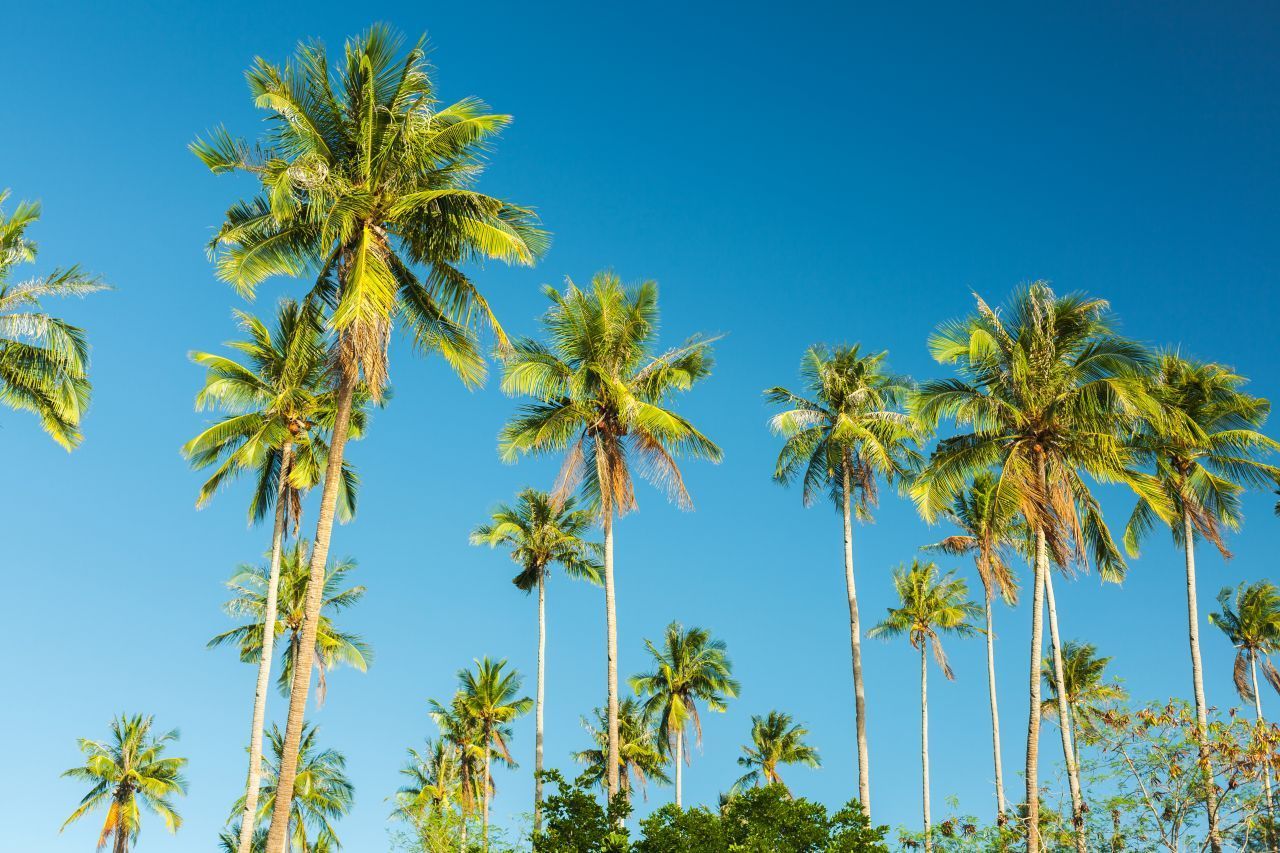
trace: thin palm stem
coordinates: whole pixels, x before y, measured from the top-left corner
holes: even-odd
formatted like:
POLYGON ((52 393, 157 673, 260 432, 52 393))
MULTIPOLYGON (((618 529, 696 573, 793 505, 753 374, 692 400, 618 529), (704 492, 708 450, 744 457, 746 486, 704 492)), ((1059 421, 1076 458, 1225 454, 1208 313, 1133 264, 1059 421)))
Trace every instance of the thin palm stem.
POLYGON ((869 819, 870 813, 869 769, 865 692, 862 669, 860 625, 854 573, 851 501, 852 486, 849 461, 846 455, 842 469, 842 503, 844 566, 849 610, 852 670, 855 699, 855 720, 859 798, 862 811, 869 819))
POLYGON ((1077 761, 1072 739, 1071 714, 1069 707, 1063 665, 1062 649, 1053 586, 1052 572, 1047 570, 1044 574, 1045 593, 1049 617, 1052 670, 1059 720, 1059 728, 1072 803, 1072 823, 1077 853, 1087 853, 1085 835, 1083 800, 1079 782, 1077 761))
POLYGON ((1213 853, 1221 853, 1221 839, 1218 827, 1217 793, 1210 758, 1208 739, 1207 706, 1205 697, 1198 629, 1198 611, 1194 546, 1194 527, 1189 508, 1183 508, 1183 541, 1185 561, 1188 626, 1188 637, 1192 662, 1193 687, 1196 710, 1196 734, 1201 770, 1204 778, 1209 830, 1209 844, 1213 853))
POLYGON ((985 599, 986 650, 989 700, 992 723, 993 752, 997 809, 997 824, 1003 823, 1007 810, 1003 784, 1001 745, 995 669, 992 597, 988 589, 985 599))

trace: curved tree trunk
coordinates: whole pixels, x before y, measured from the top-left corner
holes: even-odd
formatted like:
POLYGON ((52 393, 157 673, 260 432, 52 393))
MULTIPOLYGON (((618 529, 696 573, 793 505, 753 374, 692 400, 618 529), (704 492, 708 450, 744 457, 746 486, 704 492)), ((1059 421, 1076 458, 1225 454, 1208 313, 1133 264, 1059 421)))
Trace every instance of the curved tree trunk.
POLYGON ((248 772, 245 803, 237 847, 238 853, 251 853, 261 780, 262 745, 266 703, 274 652, 275 626, 277 620, 278 590, 283 543, 287 519, 288 489, 287 478, 292 460, 292 443, 287 441, 282 447, 271 550, 269 575, 263 623, 264 630, 255 691, 255 699, 252 717, 248 772))
MULTIPOLYGON (((1266 835, 1269 850, 1275 853, 1273 798, 1271 773, 1270 764, 1264 764, 1264 772, 1265 794, 1267 807, 1268 825, 1266 835)), ((1250 666, 1256 716, 1259 726, 1265 723, 1262 709, 1256 669, 1257 655, 1255 651, 1250 651, 1250 666)))
POLYGON ((1194 549, 1194 530, 1190 512, 1184 509, 1183 524, 1188 626, 1188 637, 1190 646, 1197 727, 1196 732, 1201 768, 1205 778, 1206 798, 1210 848, 1215 853, 1221 852, 1221 839, 1218 827, 1217 793, 1211 766, 1208 742, 1207 706, 1204 690, 1198 631, 1198 612, 1194 549))
POLYGON ((613 520, 611 512, 606 512, 603 520, 607 647, 607 786, 610 802, 619 792, 619 722, 616 609, 614 574, 613 520))
POLYGON ((1026 821, 1027 853, 1038 853, 1041 849, 1039 829, 1038 753, 1040 722, 1040 692, 1041 674, 1040 669, 1043 640, 1042 620, 1044 579, 1049 563, 1044 529, 1039 527, 1036 531, 1036 551, 1033 586, 1029 696, 1029 713, 1025 771, 1026 789, 1026 821))
POLYGON ((870 819, 869 766, 865 700, 860 643, 860 627, 854 575, 852 536, 851 497, 851 473, 847 457, 842 467, 842 502, 844 565, 849 609, 853 682, 855 698, 855 718, 859 799, 863 813, 870 819))
POLYGON ((923 641, 920 646, 921 656, 921 740, 922 774, 922 798, 924 833, 925 853, 932 853, 930 805, 930 785, 928 731, 927 667, 926 645, 923 641))
POLYGON ((675 804, 678 808, 682 808, 682 773, 684 752, 683 735, 682 730, 678 730, 675 734, 674 761, 675 779, 674 783, 675 795, 675 804))
POLYGON ((546 578, 545 571, 539 575, 538 586, 538 635, 536 700, 535 721, 536 725, 535 740, 535 781, 534 834, 536 838, 541 832, 541 815, 543 791, 544 729, 545 663, 545 590, 546 578))
POLYGON ((1045 571, 1044 576, 1045 590, 1049 616, 1052 672, 1056 695, 1060 732, 1072 803, 1072 819, 1077 853, 1088 853, 1086 846, 1083 799, 1079 779, 1079 771, 1072 737, 1071 714, 1067 700, 1060 637, 1051 571, 1045 571))
POLYGON ((989 688, 989 701, 991 713, 995 783, 997 803, 997 824, 1003 824, 1007 809, 1003 786, 1002 760, 994 656, 994 644, 992 598, 988 589, 985 602, 986 647, 988 684, 989 688))
POLYGON ((315 539, 312 549, 301 640, 295 660, 290 692, 285 734, 278 776, 277 793, 267 840, 266 853, 286 853, 287 835, 297 769, 297 758, 310 684, 320 611, 322 605, 325 569, 334 519, 339 486, 342 479, 342 465, 357 377, 354 368, 344 369, 340 382, 327 468, 322 493, 315 539))

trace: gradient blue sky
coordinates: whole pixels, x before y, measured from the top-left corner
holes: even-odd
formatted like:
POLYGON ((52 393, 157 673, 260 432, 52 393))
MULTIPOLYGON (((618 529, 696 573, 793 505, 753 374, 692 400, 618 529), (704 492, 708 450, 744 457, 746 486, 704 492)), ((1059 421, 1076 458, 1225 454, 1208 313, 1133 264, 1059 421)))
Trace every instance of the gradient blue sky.
MULTIPOLYGON (((334 46, 375 19, 430 36, 443 98, 478 95, 517 119, 496 150, 483 188, 539 208, 556 241, 536 270, 483 269, 476 274, 511 331, 531 333, 544 304, 536 286, 612 266, 625 277, 659 280, 666 335, 724 331, 716 375, 681 404, 725 449, 724 464, 686 467, 698 511, 680 514, 651 489, 617 529, 622 675, 643 668, 642 643, 673 618, 707 627, 726 640, 745 689, 726 715, 706 715, 705 748, 686 775, 688 802, 710 802, 732 782, 751 714, 781 708, 808 724, 827 766, 788 774, 796 792, 837 805, 854 792, 848 641, 837 515, 769 482, 777 442, 767 433, 761 388, 794 381, 800 352, 811 342, 862 341, 917 378, 938 374, 923 345, 932 326, 969 309, 972 289, 996 300, 1030 278, 1111 298, 1130 335, 1236 365, 1265 397, 1280 396, 1275 354, 1280 96, 1275 62, 1280 16, 1261 2, 1214 10, 1192 4, 915 6, 891 13, 833 5, 685 4, 289 4, 189 9, 48 1, 9 10, 0 40, 6 78, 0 185, 45 203, 41 268, 76 260, 109 278, 116 292, 58 308, 90 330, 97 390, 82 449, 67 456, 25 415, 0 412, 5 468, 3 562, 10 581, 2 616, 11 649, 0 726, 11 734, 0 784, 11 850, 88 850, 97 822, 56 831, 83 791, 57 774, 77 762, 76 736, 102 736, 113 713, 139 710, 183 731, 179 750, 191 760, 185 827, 175 839, 148 820, 142 850, 208 850, 242 782, 253 670, 204 642, 224 627, 222 583, 237 563, 258 557, 266 532, 245 529, 243 487, 196 513, 196 484, 177 448, 206 421, 190 404, 202 376, 185 355, 232 337, 231 309, 245 306, 212 275, 203 244, 242 184, 209 176, 184 146, 216 122, 251 136, 259 127, 241 76, 255 54, 283 60, 298 39, 319 36, 334 46)), ((336 533, 335 553, 357 557, 369 596, 348 619, 378 650, 370 673, 335 672, 319 722, 325 743, 347 754, 358 802, 340 829, 348 850, 382 850, 403 750, 433 732, 425 700, 450 694, 456 670, 481 654, 508 657, 533 680, 535 604, 511 588, 505 557, 466 545, 466 534, 494 502, 553 476, 552 463, 500 464, 494 436, 514 405, 493 386, 468 394, 434 361, 419 361, 397 344, 391 363, 397 398, 350 454, 365 478, 361 518, 336 533)), ((1139 699, 1189 694, 1180 560, 1161 540, 1113 587, 1086 575, 1059 590, 1065 635, 1095 641, 1139 699)), ((558 581, 549 591, 548 758, 557 767, 587 743, 578 719, 603 698, 603 597, 594 589, 558 581)), ((876 820, 914 825, 918 812, 917 672, 907 645, 865 645, 876 820)), ((981 642, 952 643, 956 683, 933 682, 934 795, 986 816, 993 808, 981 642)), ((876 620, 890 602, 890 568, 936 537, 904 501, 887 495, 876 524, 856 531, 863 613, 876 620)), ((1009 794, 1017 796, 1025 715, 1027 608, 997 613, 1009 794)), ((1201 597, 1208 604, 1221 585, 1271 574, 1277 525, 1265 496, 1252 496, 1231 564, 1203 552, 1201 597)), ((516 725, 520 773, 499 772, 498 821, 529 808, 532 717, 516 725)), ((1229 645, 1213 630, 1203 638, 1211 702, 1232 703, 1229 645)), ((256 311, 302 285, 279 280, 263 286, 256 311)), ((1130 508, 1127 495, 1108 488, 1104 504, 1117 525, 1130 508)), ((671 796, 653 788, 646 810, 671 796)))

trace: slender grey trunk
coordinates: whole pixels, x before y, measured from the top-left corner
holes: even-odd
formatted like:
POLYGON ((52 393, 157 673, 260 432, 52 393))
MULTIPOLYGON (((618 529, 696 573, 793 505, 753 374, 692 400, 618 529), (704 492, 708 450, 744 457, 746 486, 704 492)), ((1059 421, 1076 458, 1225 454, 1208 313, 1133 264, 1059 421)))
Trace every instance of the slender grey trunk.
POLYGON ((844 564, 849 610, 853 683, 855 698, 855 718, 859 799, 864 815, 870 818, 869 764, 866 724, 866 708, 861 656, 859 615, 854 574, 852 535, 850 463, 846 455, 842 467, 842 501, 844 564))
POLYGON ((537 681, 535 720, 536 724, 535 743, 535 782, 534 833, 535 837, 541 833, 541 817, 543 790, 544 732, 545 662, 545 591, 546 577, 545 566, 538 579, 538 626, 537 681))
POLYGON ((930 806, 930 786, 929 763, 927 677, 926 643, 922 641, 920 646, 921 658, 921 743, 922 773, 922 795, 925 853, 932 853, 930 806))
POLYGON ((603 521, 607 646, 607 786, 610 802, 619 792, 619 723, 616 606, 615 594, 613 520, 611 511, 606 511, 603 521))
POLYGON ((255 698, 252 718, 246 795, 237 847, 238 853, 250 853, 260 791, 263 735, 267 695, 269 690, 277 616, 279 579, 283 544, 288 512, 288 476, 292 460, 292 442, 286 441, 281 450, 280 470, 273 530, 268 583, 263 621, 263 637, 255 691, 255 698))
POLYGON ((1072 820, 1077 853, 1088 853, 1086 845, 1083 801, 1072 737, 1072 730, 1063 667, 1062 650, 1051 571, 1045 571, 1044 576, 1045 590, 1049 616, 1051 651, 1052 675, 1055 687, 1060 732, 1072 803, 1072 820))
POLYGON ((1027 853, 1037 853, 1041 850, 1039 826, 1038 756, 1041 700, 1040 693, 1041 674, 1040 669, 1043 640, 1042 622, 1044 578, 1049 564, 1044 528, 1036 528, 1036 554, 1034 570, 1033 588, 1029 696, 1030 705, 1025 769, 1027 822, 1026 826, 1027 842, 1027 853))
MULTIPOLYGON (((1269 763, 1264 765, 1264 779, 1268 821, 1268 825, 1266 834, 1269 850, 1275 853, 1276 849, 1274 834, 1274 823, 1272 781, 1269 763)), ((1256 651, 1250 650, 1250 666, 1256 717, 1259 727, 1265 723, 1262 708, 1256 669, 1257 657, 1256 651)))
POLYGON ((1191 653, 1193 684, 1197 725, 1196 733, 1201 767, 1205 782, 1210 848, 1215 853, 1221 852, 1221 840, 1218 824, 1217 793, 1211 764, 1208 740, 1207 705, 1204 691, 1198 631, 1198 612, 1194 549, 1194 529, 1190 512, 1184 508, 1183 523, 1189 645, 1191 653))
POLYGON ((487 737, 485 744, 485 755, 483 769, 482 812, 482 828, 483 846, 486 853, 490 848, 489 839, 490 791, 491 773, 490 764, 491 758, 490 753, 491 737, 487 737))
POLYGON ((674 767, 675 771, 675 804, 678 808, 682 808, 682 774, 684 749, 683 740, 683 731, 678 729, 675 735, 674 767))
POLYGON ((991 713, 995 783, 997 803, 997 825, 1003 820, 1007 810, 1003 785, 1001 746, 995 670, 992 597, 988 589, 985 604, 987 671, 989 691, 989 701, 991 713))

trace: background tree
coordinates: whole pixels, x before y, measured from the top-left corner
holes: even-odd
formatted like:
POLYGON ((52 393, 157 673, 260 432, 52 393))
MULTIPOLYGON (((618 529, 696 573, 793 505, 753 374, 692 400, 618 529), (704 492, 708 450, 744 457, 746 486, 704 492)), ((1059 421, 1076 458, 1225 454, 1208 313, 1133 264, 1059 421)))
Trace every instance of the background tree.
POLYGON ((903 483, 920 460, 914 444, 919 435, 914 420, 900 410, 911 382, 887 372, 885 352, 863 356, 859 344, 830 351, 822 345, 809 348, 801 361, 802 393, 798 395, 779 386, 764 392, 767 400, 786 409, 772 418, 771 428, 785 439, 773 478, 784 485, 801 480, 804 505, 811 505, 822 491, 828 491, 843 515, 844 563, 849 612, 856 734, 859 799, 866 814, 870 815, 869 763, 861 653, 861 632, 853 564, 852 519, 869 520, 878 495, 877 479, 903 483))
MULTIPOLYGON (((1065 724, 1071 728, 1076 764, 1080 764, 1080 739, 1082 734, 1095 739, 1101 716, 1109 707, 1128 698, 1126 692, 1118 683, 1106 680, 1106 669, 1112 657, 1098 657, 1095 645, 1070 641, 1062 646, 1062 663, 1064 676, 1065 702, 1069 715, 1065 724)), ((1042 702, 1042 714, 1046 717, 1058 716, 1062 703, 1059 702, 1058 687, 1052 659, 1047 657, 1042 663, 1042 674, 1050 697, 1042 702)), ((1064 723, 1059 717, 1059 726, 1064 723)))
POLYGON ((522 680, 516 671, 506 669, 506 659, 494 661, 486 657, 476 661, 475 670, 465 669, 458 671, 459 687, 459 706, 474 722, 479 732, 479 742, 484 752, 482 771, 482 825, 486 850, 489 842, 489 809, 491 798, 491 754, 496 753, 511 766, 515 766, 507 745, 510 735, 508 727, 510 723, 530 710, 533 702, 527 697, 517 697, 522 680))
MULTIPOLYGON (((670 784, 671 780, 665 771, 666 757, 652 727, 645 718, 641 704, 633 697, 627 697, 619 705, 619 766, 620 796, 630 803, 633 785, 639 788, 647 800, 647 784, 651 780, 663 785, 670 784)), ((608 728, 606 710, 597 708, 595 712, 595 723, 583 717, 582 723, 595 746, 574 754, 575 761, 586 766, 581 777, 586 783, 599 785, 607 793, 608 728)))
POLYGON ((552 305, 541 320, 550 344, 525 339, 517 342, 505 362, 502 386, 505 393, 532 396, 536 402, 524 405, 500 435, 501 456, 508 462, 525 453, 567 452, 552 499, 560 501, 580 486, 586 503, 598 510, 603 532, 607 638, 608 791, 611 798, 619 792, 617 657, 617 634, 613 552, 613 521, 636 507, 632 465, 685 510, 693 507, 676 460, 681 454, 718 462, 722 451, 687 420, 668 408, 671 398, 709 375, 712 365, 710 342, 696 335, 674 349, 655 353, 658 324, 658 288, 651 280, 628 289, 614 273, 601 272, 594 276, 589 290, 581 290, 570 280, 563 294, 550 287, 543 288, 552 305))
POLYGON ((436 700, 430 700, 430 715, 440 730, 440 739, 447 744, 457 769, 458 782, 457 801, 460 816, 459 827, 462 849, 467 850, 469 822, 479 803, 493 792, 492 778, 482 791, 483 765, 492 755, 492 749, 482 740, 483 736, 479 725, 466 706, 462 692, 457 692, 447 706, 436 700))
POLYGON ((732 791, 738 793, 751 786, 778 784, 786 788, 778 769, 780 765, 801 764, 816 768, 822 766, 817 750, 807 744, 805 739, 809 733, 802 725, 795 723, 790 715, 774 710, 763 717, 752 715, 751 743, 742 747, 743 755, 738 758, 738 764, 748 771, 734 785, 732 791))

